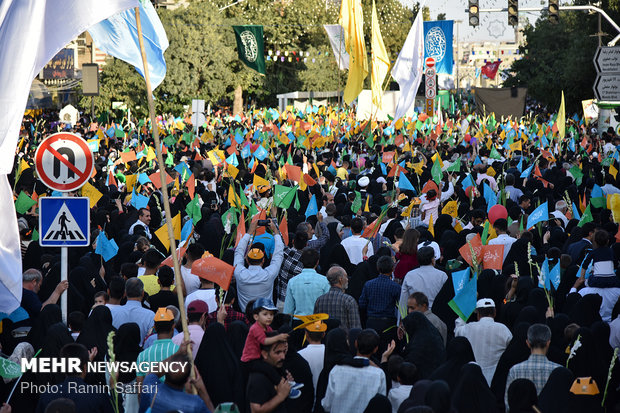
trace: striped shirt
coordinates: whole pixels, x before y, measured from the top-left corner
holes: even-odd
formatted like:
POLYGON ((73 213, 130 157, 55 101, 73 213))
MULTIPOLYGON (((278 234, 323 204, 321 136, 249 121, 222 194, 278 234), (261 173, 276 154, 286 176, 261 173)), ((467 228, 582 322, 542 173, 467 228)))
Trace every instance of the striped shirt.
POLYGON ((537 394, 540 394, 548 379, 553 370, 562 366, 548 360, 546 356, 541 354, 531 354, 527 360, 513 366, 509 371, 506 383, 505 403, 508 407, 508 389, 513 381, 520 378, 527 379, 533 382, 536 388, 537 394))
MULTIPOLYGON (((143 351, 138 355, 137 361, 138 365, 142 362, 157 362, 162 361, 169 357, 176 352, 180 348, 170 339, 158 339, 149 347, 143 351)), ((144 372, 138 371, 136 375, 139 377, 147 375, 144 372)))

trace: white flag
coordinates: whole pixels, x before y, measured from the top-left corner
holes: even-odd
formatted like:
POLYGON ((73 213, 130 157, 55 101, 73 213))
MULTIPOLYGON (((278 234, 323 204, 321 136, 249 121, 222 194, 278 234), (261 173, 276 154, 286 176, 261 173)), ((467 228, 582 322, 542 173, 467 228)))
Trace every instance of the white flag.
POLYGON ((395 112, 394 121, 404 117, 406 113, 414 103, 417 92, 422 79, 424 64, 423 23, 422 10, 422 5, 420 5, 420 10, 405 41, 392 70, 392 77, 398 82, 400 91, 400 97, 395 112))
POLYGON ((344 70, 348 69, 349 65, 349 56, 346 49, 344 38, 344 32, 342 26, 338 24, 331 25, 323 25, 328 35, 333 52, 340 70, 344 70))
MULTIPOLYGON (((0 0, 0 175, 6 175, 11 172, 22 119, 25 110, 32 81, 49 61, 65 46, 90 26, 119 12, 139 5, 139 0, 0 0)), ((19 237, 11 189, 5 176, 0 176, 0 220, 5 223, 0 239, 0 312, 8 314, 17 308, 21 300, 22 274, 19 237)))

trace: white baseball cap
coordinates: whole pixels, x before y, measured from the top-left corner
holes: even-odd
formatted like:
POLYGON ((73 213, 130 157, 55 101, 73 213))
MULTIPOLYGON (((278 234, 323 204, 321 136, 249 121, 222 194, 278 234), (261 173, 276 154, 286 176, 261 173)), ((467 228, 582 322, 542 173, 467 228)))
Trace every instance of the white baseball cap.
POLYGON ((489 298, 484 298, 479 300, 478 300, 476 304, 476 309, 483 308, 495 308, 495 304, 493 300, 489 298))

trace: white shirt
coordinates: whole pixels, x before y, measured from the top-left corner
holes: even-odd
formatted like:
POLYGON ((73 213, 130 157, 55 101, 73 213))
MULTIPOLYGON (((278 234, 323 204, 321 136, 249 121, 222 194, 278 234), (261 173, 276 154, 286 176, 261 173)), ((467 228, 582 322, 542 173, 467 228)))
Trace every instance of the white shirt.
POLYGON ((605 184, 605 185, 601 187, 602 191, 607 195, 618 193, 620 193, 620 189, 615 186, 611 184, 605 184))
POLYGON ((407 301, 410 295, 416 292, 422 292, 427 296, 429 303, 429 308, 432 308, 433 303, 436 296, 448 278, 445 272, 438 270, 431 265, 426 265, 410 271, 405 275, 401 289, 400 304, 401 308, 407 308, 407 301))
POLYGON ((463 336, 469 340, 473 350, 477 364, 479 364, 487 382, 490 386, 497 364, 501 356, 512 339, 512 334, 508 328, 503 324, 496 322, 490 317, 483 317, 479 321, 465 324, 459 317, 455 323, 455 336, 463 336))
POLYGON ((366 408, 370 400, 377 394, 386 395, 386 380, 384 372, 379 368, 372 366, 367 366, 360 368, 342 365, 337 365, 330 371, 326 393, 321 403, 325 411, 334 413, 338 412, 363 412, 366 408))
POLYGON ((392 406, 392 413, 397 413, 398 410, 403 401, 409 397, 413 385, 400 385, 400 386, 393 388, 389 391, 388 398, 392 406))
POLYGON ((393 219, 394 218, 390 218, 384 223, 380 226, 378 233, 382 236, 387 228, 387 227, 389 224, 393 219))
POLYGON ((185 307, 186 311, 191 302, 196 300, 200 300, 206 303, 209 309, 209 313, 216 311, 218 307, 215 294, 215 289, 199 289, 188 295, 185 299, 185 307))
POLYGON ((363 261, 363 256, 362 251, 364 247, 368 244, 368 249, 367 254, 368 258, 374 254, 372 243, 369 243, 367 239, 363 238, 359 235, 353 235, 341 241, 341 244, 344 248, 349 258, 350 262, 354 265, 356 265, 363 261))
POLYGON ((145 223, 140 220, 137 220, 130 228, 128 232, 130 234, 128 235, 133 235, 134 231, 134 228, 138 225, 142 226, 144 228, 145 232, 146 235, 149 240, 152 238, 149 228, 145 223))
POLYGON ((185 286, 186 296, 191 294, 200 288, 200 283, 201 285, 200 279, 198 276, 191 273, 191 269, 181 266, 181 273, 183 278, 183 282, 185 286))
POLYGON ((324 364, 325 344, 310 344, 305 348, 298 351, 298 354, 302 356, 308 363, 310 367, 312 374, 314 387, 316 392, 318 380, 320 374, 323 369, 324 364))
POLYGON ((551 213, 552 216, 556 218, 561 220, 563 222, 564 228, 565 228, 568 223, 568 220, 566 216, 560 211, 558 211, 556 210, 551 213))
POLYGON ((507 256, 513 243, 517 240, 516 239, 506 234, 500 234, 495 238, 488 241, 489 246, 490 245, 504 245, 503 258, 502 263, 503 263, 507 256))
POLYGON ((610 323, 610 335, 609 342, 611 347, 615 349, 616 348, 620 347, 620 317, 618 317, 610 323))

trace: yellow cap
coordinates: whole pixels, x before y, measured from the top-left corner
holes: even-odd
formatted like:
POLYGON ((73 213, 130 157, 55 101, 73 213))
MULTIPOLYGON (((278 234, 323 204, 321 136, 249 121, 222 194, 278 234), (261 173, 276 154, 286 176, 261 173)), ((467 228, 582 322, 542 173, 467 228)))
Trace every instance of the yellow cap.
POLYGON ((271 186, 269 185, 261 185, 257 188, 259 193, 264 193, 271 189, 271 186))
POLYGON ((310 324, 305 327, 307 331, 312 332, 325 332, 327 329, 327 325, 321 321, 317 321, 311 324, 310 324))
POLYGON ((258 248, 253 248, 251 249, 250 249, 247 255, 248 258, 254 260, 259 260, 264 258, 264 252, 258 248))
POLYGON ((157 311, 154 318, 154 321, 157 322, 171 321, 174 320, 174 316, 171 310, 168 309, 164 307, 160 307, 157 311))

